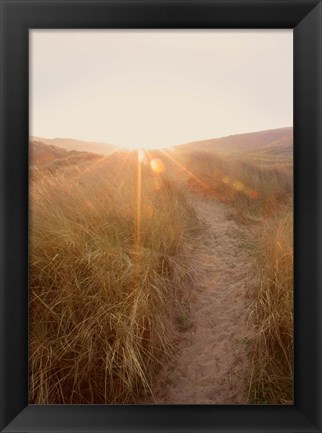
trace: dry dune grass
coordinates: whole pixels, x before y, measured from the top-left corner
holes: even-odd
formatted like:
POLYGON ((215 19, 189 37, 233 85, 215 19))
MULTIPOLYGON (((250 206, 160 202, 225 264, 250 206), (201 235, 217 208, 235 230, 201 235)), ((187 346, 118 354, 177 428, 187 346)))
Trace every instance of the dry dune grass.
POLYGON ((197 152, 187 155, 181 154, 185 165, 190 167, 191 172, 197 176, 190 179, 190 183, 207 194, 212 195, 225 203, 233 206, 234 210, 234 215, 242 221, 249 220, 250 217, 254 219, 264 220, 274 215, 281 205, 290 200, 293 190, 291 169, 287 166, 260 165, 245 157, 237 158, 224 156, 210 152, 197 152))
POLYGON ((212 152, 178 150, 170 153, 152 152, 142 155, 142 163, 138 165, 139 153, 118 152, 108 157, 84 160, 76 164, 66 164, 56 160, 31 170, 30 217, 30 403, 135 403, 143 393, 153 394, 152 386, 156 371, 165 355, 170 353, 174 322, 173 308, 181 303, 183 283, 193 270, 189 258, 189 248, 195 245, 198 226, 192 203, 187 204, 184 192, 187 177, 189 188, 230 205, 235 219, 240 223, 249 224, 256 235, 251 240, 257 277, 251 290, 252 304, 249 312, 250 334, 246 336, 250 343, 250 369, 249 403, 293 403, 293 257, 292 182, 291 159, 287 164, 259 163, 252 159, 218 155, 212 152))
POLYGON ((143 392, 149 390, 153 374, 164 354, 171 352, 170 340, 172 321, 170 315, 171 303, 180 297, 179 289, 188 273, 184 244, 193 226, 193 215, 186 205, 183 195, 161 175, 154 174, 147 165, 142 167, 142 198, 138 202, 138 167, 136 153, 124 158, 124 154, 102 159, 81 172, 75 167, 52 174, 47 171, 34 171, 30 194, 30 403, 117 403, 132 402, 143 392))
POLYGON ((257 274, 256 282, 251 290, 253 301, 249 314, 251 330, 248 337, 250 341, 251 373, 249 392, 249 402, 256 404, 292 404, 293 400, 293 185, 291 165, 291 158, 285 166, 274 165, 274 157, 270 160, 268 165, 262 164, 258 165, 253 160, 241 159, 219 155, 209 152, 196 152, 192 154, 181 154, 181 160, 190 168, 192 175, 189 180, 191 186, 207 195, 213 196, 225 203, 232 206, 234 218, 243 223, 256 223, 251 247, 254 255, 254 264, 257 274))
POLYGON ((255 298, 250 315, 252 326, 250 337, 253 342, 252 353, 252 371, 249 401, 255 403, 293 404, 293 398, 293 216, 291 206, 285 206, 282 210, 267 222, 261 230, 256 251, 256 265, 259 270, 259 283, 255 290, 255 298))

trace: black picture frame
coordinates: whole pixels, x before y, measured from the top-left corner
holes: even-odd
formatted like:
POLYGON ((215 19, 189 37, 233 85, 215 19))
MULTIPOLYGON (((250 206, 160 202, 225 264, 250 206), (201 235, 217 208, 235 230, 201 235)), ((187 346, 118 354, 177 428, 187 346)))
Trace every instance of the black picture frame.
POLYGON ((1 360, 1 432, 205 432, 321 432, 321 183, 321 63, 322 41, 321 2, 316 0, 178 0, 144 0, 1 0, 1 209, 1 360), (29 69, 28 30, 35 28, 231 28, 294 28, 294 94, 295 272, 295 402, 293 406, 166 405, 161 406, 113 405, 28 405, 28 133, 28 105, 29 69))

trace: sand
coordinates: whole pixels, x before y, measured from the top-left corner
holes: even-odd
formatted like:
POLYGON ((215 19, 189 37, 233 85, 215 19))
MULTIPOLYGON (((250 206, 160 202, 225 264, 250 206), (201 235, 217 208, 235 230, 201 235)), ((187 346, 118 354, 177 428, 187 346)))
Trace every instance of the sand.
POLYGON ((230 208, 213 198, 206 197, 196 193, 190 193, 189 200, 195 210, 202 225, 202 233, 191 258, 191 263, 196 269, 194 281, 191 288, 190 313, 187 322, 188 326, 182 326, 180 334, 176 339, 176 355, 162 367, 153 390, 154 398, 149 403, 166 404, 247 404, 248 390, 247 379, 247 346, 245 340, 247 329, 247 310, 250 301, 247 296, 247 290, 251 277, 251 260, 245 244, 248 235, 247 228, 236 223, 230 216, 230 208))

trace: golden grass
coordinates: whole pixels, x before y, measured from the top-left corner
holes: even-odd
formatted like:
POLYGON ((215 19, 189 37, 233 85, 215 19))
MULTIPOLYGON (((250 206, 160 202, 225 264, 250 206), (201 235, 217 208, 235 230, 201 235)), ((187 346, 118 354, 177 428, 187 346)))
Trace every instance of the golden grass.
POLYGON ((172 303, 180 297, 179 288, 189 273, 185 258, 185 242, 193 225, 193 215, 186 205, 183 195, 161 175, 153 174, 148 166, 142 166, 142 183, 141 200, 138 199, 138 166, 136 154, 126 156, 118 154, 82 168, 81 172, 77 167, 62 169, 52 175, 49 171, 33 170, 30 191, 30 339, 29 356, 30 388, 29 402, 38 404, 51 403, 77 404, 88 403, 116 403, 133 402, 141 395, 150 390, 154 374, 163 356, 171 351, 170 338, 173 326, 170 311, 172 303))
POLYGON ((293 217, 292 208, 289 204, 262 227, 255 255, 257 268, 259 273, 259 282, 255 288, 255 297, 250 316, 252 327, 250 335, 252 343, 252 368, 249 395, 250 402, 258 404, 293 404, 293 217))
POLYGON ((151 385, 161 359, 172 351, 171 338, 173 327, 172 306, 180 304, 182 284, 189 274, 187 255, 189 245, 196 241, 196 222, 193 212, 185 202, 182 172, 191 188, 230 205, 234 216, 240 222, 255 225, 257 234, 252 240, 256 273, 249 316, 250 370, 249 402, 257 404, 278 404, 293 403, 293 275, 292 162, 274 165, 273 158, 267 164, 260 161, 221 156, 205 151, 165 153, 159 152, 143 156, 138 171, 137 155, 118 152, 110 157, 87 161, 72 166, 55 161, 43 170, 32 168, 30 210, 30 403, 132 403, 145 393, 152 393, 151 385), (152 171, 149 162, 153 158, 162 160, 162 170, 152 171))
POLYGON ((292 404, 293 400, 293 199, 292 162, 290 158, 284 165, 274 164, 275 159, 271 158, 267 164, 249 159, 223 156, 209 152, 181 153, 181 160, 193 175, 188 176, 191 187, 209 196, 213 196, 232 207, 232 216, 238 221, 244 224, 251 224, 251 232, 255 234, 250 240, 254 257, 254 286, 251 290, 252 303, 249 314, 250 332, 246 339, 250 342, 250 357, 249 402, 256 404, 292 404))
POLYGON ((282 204, 289 200, 293 193, 292 176, 292 172, 288 166, 272 165, 258 164, 252 160, 244 158, 229 157, 209 152, 196 152, 188 155, 182 154, 181 157, 184 162, 185 166, 189 167, 191 171, 202 183, 198 183, 194 177, 189 178, 190 184, 200 190, 203 190, 205 194, 213 196, 225 203, 231 205, 234 209, 234 216, 241 221, 247 221, 250 217, 262 221, 273 216, 282 204))

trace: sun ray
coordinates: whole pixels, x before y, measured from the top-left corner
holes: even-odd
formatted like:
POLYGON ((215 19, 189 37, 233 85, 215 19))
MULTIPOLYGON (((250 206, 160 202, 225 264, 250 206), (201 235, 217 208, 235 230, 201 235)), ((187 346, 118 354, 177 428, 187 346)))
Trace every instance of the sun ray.
POLYGON ((107 159, 120 150, 121 148, 122 147, 118 146, 117 147, 104 156, 98 160, 89 165, 85 168, 83 170, 80 175, 80 177, 88 173, 92 172, 105 162, 107 159))
MULTIPOLYGON (((126 153, 124 156, 123 160, 119 165, 119 171, 122 172, 126 172, 130 162, 130 153, 126 153)), ((116 192, 119 192, 122 188, 123 182, 125 181, 120 181, 117 187, 116 185, 115 188, 116 192)))
POLYGON ((193 173, 189 170, 181 163, 177 161, 174 157, 168 154, 168 152, 162 149, 159 150, 175 164, 179 167, 187 174, 197 182, 203 189, 208 190, 210 189, 210 186, 208 185, 200 179, 193 173))
POLYGON ((141 205, 142 183, 142 171, 141 163, 138 151, 137 160, 137 211, 136 232, 136 255, 137 259, 138 259, 140 251, 141 225, 141 205))
POLYGON ((149 149, 145 149, 145 152, 147 156, 148 160, 152 160, 153 159, 153 155, 152 155, 150 150, 149 149))

